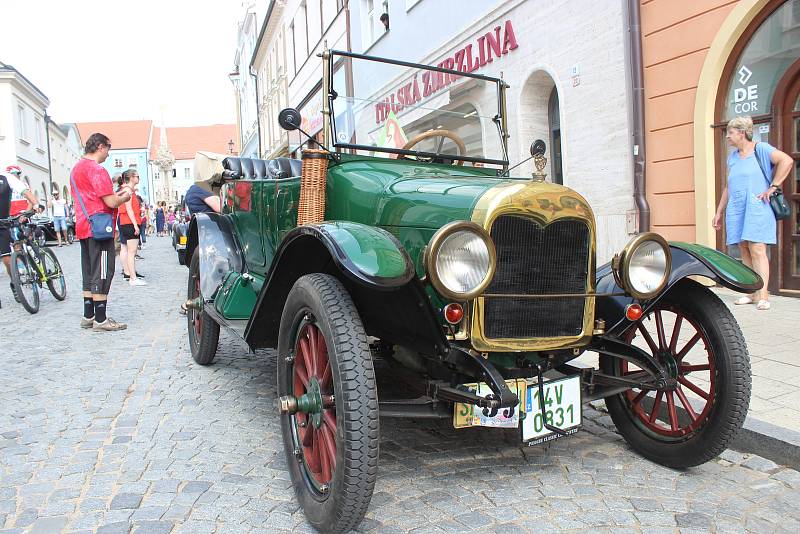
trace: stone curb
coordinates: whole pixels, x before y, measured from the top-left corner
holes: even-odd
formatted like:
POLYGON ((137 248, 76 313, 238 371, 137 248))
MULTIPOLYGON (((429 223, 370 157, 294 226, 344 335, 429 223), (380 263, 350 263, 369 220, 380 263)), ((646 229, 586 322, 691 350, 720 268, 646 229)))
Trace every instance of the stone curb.
MULTIPOLYGON (((732 450, 743 453, 751 453, 796 470, 800 471, 800 432, 785 428, 761 421, 751 416, 747 416, 743 427, 729 447, 732 450)), ((605 403, 601 400, 589 403, 599 411, 607 413, 605 403)), ((679 417, 689 417, 684 408, 676 405, 679 417)), ((661 414, 666 420, 666 411, 661 414)), ((615 430, 612 423, 611 430, 615 430)))

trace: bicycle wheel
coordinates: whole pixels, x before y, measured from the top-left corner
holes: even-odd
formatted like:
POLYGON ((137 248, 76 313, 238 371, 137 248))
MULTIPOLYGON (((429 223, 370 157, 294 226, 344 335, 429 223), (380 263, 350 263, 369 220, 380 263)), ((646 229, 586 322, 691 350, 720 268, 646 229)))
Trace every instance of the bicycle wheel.
POLYGON ((17 251, 12 251, 10 260, 11 264, 11 279, 20 302, 29 313, 34 314, 38 312, 39 308, 39 294, 38 277, 33 266, 25 253, 21 253, 17 251))
POLYGON ((41 249, 43 264, 47 278, 47 285, 52 295, 59 301, 63 301, 66 296, 66 286, 64 274, 59 262, 54 252, 50 249, 41 249))

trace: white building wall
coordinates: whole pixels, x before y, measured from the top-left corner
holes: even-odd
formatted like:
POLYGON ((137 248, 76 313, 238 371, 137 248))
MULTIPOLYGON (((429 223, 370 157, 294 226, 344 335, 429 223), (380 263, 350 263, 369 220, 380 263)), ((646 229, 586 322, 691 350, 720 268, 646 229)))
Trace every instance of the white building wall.
POLYGON ((172 182, 173 192, 173 196, 170 200, 170 203, 174 204, 181 201, 180 200, 184 197, 187 190, 194 182, 194 159, 190 159, 186 160, 176 160, 175 165, 176 174, 172 182))
MULTIPOLYGON (((625 30, 621 2, 598 2, 591 0, 511 0, 505 1, 463 0, 453 10, 453 2, 433 0, 387 0, 391 27, 372 43, 363 35, 365 11, 371 0, 351 0, 351 40, 354 51, 435 65, 471 43, 475 58, 478 38, 511 20, 518 46, 475 72, 502 78, 511 86, 508 92, 509 154, 512 165, 528 157, 530 144, 537 136, 546 140, 550 157, 547 99, 553 85, 559 92, 564 184, 585 196, 594 210, 598 229, 598 262, 606 262, 627 243, 626 212, 633 209, 633 171, 629 135, 626 74, 624 59, 625 30)), ((526 175, 531 169, 530 163, 515 170, 513 174, 526 175)), ((294 93, 290 84, 290 98, 294 93)))

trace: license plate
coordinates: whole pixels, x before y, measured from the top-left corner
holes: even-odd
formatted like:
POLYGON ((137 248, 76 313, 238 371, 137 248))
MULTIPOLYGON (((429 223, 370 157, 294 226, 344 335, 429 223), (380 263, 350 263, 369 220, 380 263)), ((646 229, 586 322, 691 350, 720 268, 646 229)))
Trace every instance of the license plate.
MULTIPOLYGON (((544 404, 547 423, 571 434, 576 432, 582 420, 581 383, 579 375, 549 381, 544 383, 544 404)), ((524 442, 534 445, 560 437, 546 428, 542 417, 538 384, 528 386, 525 408, 526 414, 522 422, 522 438, 524 442)))
POLYGON ((184 245, 187 243, 187 236, 179 236, 179 244, 184 245))
MULTIPOLYGON (((527 382, 523 379, 506 380, 507 387, 518 396, 520 403, 514 408, 511 417, 507 417, 503 414, 507 409, 501 408, 495 416, 489 417, 483 414, 483 408, 471 404, 455 403, 454 408, 454 418, 453 423, 455 428, 461 428, 477 426, 500 428, 518 428, 520 419, 519 413, 521 407, 525 406, 527 382)), ((465 388, 479 396, 484 397, 493 391, 486 383, 464 384, 465 388)))

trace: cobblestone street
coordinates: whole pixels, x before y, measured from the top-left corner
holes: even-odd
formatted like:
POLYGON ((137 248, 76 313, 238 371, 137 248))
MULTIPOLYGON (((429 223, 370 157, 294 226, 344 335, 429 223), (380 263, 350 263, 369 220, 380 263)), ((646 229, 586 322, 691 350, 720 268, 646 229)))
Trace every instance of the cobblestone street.
MULTIPOLYGON (((31 316, 12 300, 5 271, 0 276, 0 328, 3 340, 0 392, 0 532, 86 532, 119 533, 311 531, 295 501, 285 464, 275 402, 275 370, 271 351, 255 353, 225 335, 214 366, 197 366, 188 354, 185 318, 177 312, 186 284, 187 268, 179 266, 167 238, 152 238, 143 253, 146 259, 139 264, 150 285, 130 288, 117 273, 109 302, 109 316, 129 324, 125 332, 103 333, 80 330, 79 247, 54 248, 68 274, 68 299, 62 303, 43 293, 40 313, 31 316)), ((578 434, 543 447, 521 447, 516 432, 454 429, 449 421, 382 420, 379 476, 371 506, 361 529, 366 532, 544 532, 592 530, 598 532, 800 532, 800 474, 763 459, 727 451, 720 460, 683 472, 662 468, 635 455, 611 429, 608 417, 587 408, 588 421, 578 434)))

